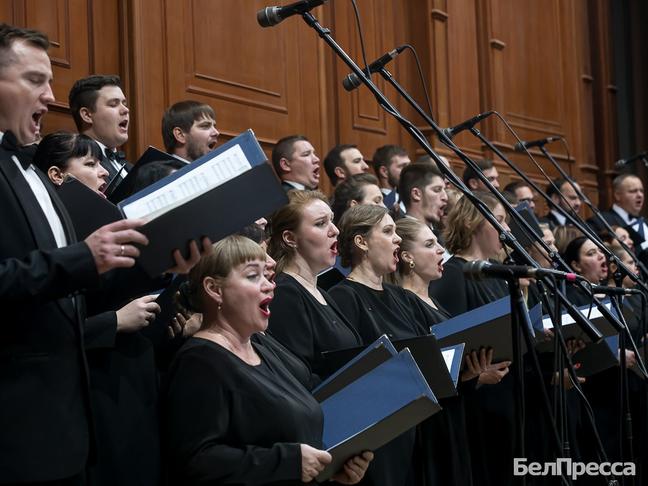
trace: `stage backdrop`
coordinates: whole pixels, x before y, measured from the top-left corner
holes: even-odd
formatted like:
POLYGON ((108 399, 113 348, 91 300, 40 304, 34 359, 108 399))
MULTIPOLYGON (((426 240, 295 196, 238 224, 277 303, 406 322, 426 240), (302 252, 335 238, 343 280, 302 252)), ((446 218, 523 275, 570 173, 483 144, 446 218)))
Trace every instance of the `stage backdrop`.
MULTIPOLYGON (((261 29, 256 22, 256 10, 268 5, 267 1, 237 0, 1 0, 0 20, 43 30, 51 37, 56 101, 45 121, 46 131, 74 127, 68 112, 67 93, 75 79, 94 73, 121 74, 131 109, 130 141, 126 150, 132 160, 149 145, 161 146, 160 121, 163 110, 173 102, 190 98, 207 102, 215 108, 222 141, 252 127, 267 153, 277 139, 296 132, 309 136, 321 158, 335 143, 356 143, 368 159, 378 146, 389 143, 404 145, 414 158, 422 153, 400 126, 380 109, 365 87, 348 94, 339 83, 348 70, 299 17, 290 18, 274 28, 261 29)), ((418 49, 435 119, 442 126, 453 125, 482 111, 497 110, 524 140, 563 134, 569 143, 569 152, 558 142, 549 149, 595 201, 608 202, 613 161, 617 159, 617 95, 611 34, 611 0, 358 0, 368 61, 406 42, 418 49)), ((350 0, 332 0, 312 12, 356 61, 361 59, 360 43, 350 0)), ((515 140, 500 121, 493 117, 478 127, 535 180, 545 185, 538 169, 512 149, 515 140)), ((422 103, 426 102, 411 53, 406 51, 388 66, 396 79, 422 103)), ((404 114, 413 118, 443 155, 453 155, 438 144, 430 128, 411 111, 377 75, 374 80, 404 114)), ((462 134, 455 140, 474 157, 491 156, 471 134, 462 134)), ((498 162, 505 183, 513 173, 498 162)), ((536 159, 552 176, 556 173, 540 158, 536 159)), ((322 187, 329 191, 328 180, 322 176, 322 187)), ((461 172, 462 168, 453 158, 453 165, 461 172)))

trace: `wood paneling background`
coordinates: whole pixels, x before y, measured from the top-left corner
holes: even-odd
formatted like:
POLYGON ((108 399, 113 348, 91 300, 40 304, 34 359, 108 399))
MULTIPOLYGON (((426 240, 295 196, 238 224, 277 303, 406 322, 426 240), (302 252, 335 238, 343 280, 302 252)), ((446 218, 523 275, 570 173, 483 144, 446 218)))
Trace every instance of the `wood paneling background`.
MULTIPOLYGON (((404 144, 415 158, 421 151, 390 116, 385 115, 365 88, 346 93, 340 84, 348 69, 299 17, 289 19, 274 28, 261 29, 256 22, 256 11, 268 4, 260 0, 0 0, 0 20, 45 30, 53 42, 51 53, 55 75, 54 90, 57 100, 45 122, 47 131, 73 127, 67 108, 67 93, 75 79, 93 73, 120 73, 131 108, 131 132, 127 150, 132 160, 149 144, 161 146, 160 121, 164 109, 174 102, 191 97, 213 105, 222 136, 225 140, 251 126, 267 152, 279 137, 296 133, 307 134, 322 157, 335 143, 357 143, 368 159, 378 146, 388 143, 404 144)), ((436 121, 442 126, 452 125, 485 110, 498 110, 524 140, 557 134, 566 136, 570 153, 560 143, 550 145, 551 151, 595 201, 608 202, 613 163, 618 156, 617 127, 617 91, 611 21, 612 0, 376 0, 359 2, 368 62, 403 43, 414 45, 420 57, 436 121)), ((333 0, 313 11, 323 25, 329 27, 339 44, 356 60, 361 60, 360 42, 350 1, 333 0)), ((536 181, 546 185, 538 170, 529 160, 513 152, 514 138, 499 120, 492 118, 478 127, 536 181)), ((411 54, 406 51, 388 66, 396 79, 424 104, 424 95, 411 54)), ((374 80, 405 115, 410 116, 444 155, 451 155, 435 139, 429 127, 413 113, 377 75, 374 80)), ((473 157, 491 156, 471 134, 461 134, 455 140, 473 157)), ((498 162, 505 183, 513 172, 498 162)), ((646 125, 643 113, 636 122, 646 125)), ((540 157, 537 161, 554 174, 540 157)))

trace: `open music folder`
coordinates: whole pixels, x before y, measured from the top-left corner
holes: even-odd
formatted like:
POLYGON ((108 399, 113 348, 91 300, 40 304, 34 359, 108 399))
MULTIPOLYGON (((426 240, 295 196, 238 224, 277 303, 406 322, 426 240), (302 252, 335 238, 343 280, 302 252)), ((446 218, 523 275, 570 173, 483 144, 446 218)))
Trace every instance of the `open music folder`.
POLYGON ((174 266, 173 250, 177 248, 188 258, 188 245, 191 240, 199 241, 205 236, 216 241, 269 214, 286 203, 287 198, 271 166, 266 163, 266 156, 256 140, 252 131, 248 130, 203 157, 122 201, 116 206, 117 210, 110 210, 111 203, 92 191, 81 191, 77 186, 69 198, 62 198, 68 208, 87 208, 76 217, 71 214, 74 226, 84 227, 84 232, 88 232, 88 224, 97 224, 90 233, 104 224, 124 218, 143 218, 148 222, 137 230, 148 237, 149 245, 140 248, 141 253, 136 262, 153 277, 174 266), (102 207, 101 211, 91 212, 91 208, 102 207))
MULTIPOLYGON (((584 316, 602 333, 604 337, 608 337, 616 335, 617 331, 608 321, 597 307, 593 305, 582 305, 576 309, 584 316)), ((565 340, 574 339, 581 340, 587 343, 592 342, 568 313, 564 312, 561 316, 562 332, 565 340)), ((538 330, 553 330, 553 323, 549 315, 544 315, 540 322, 536 320, 534 327, 538 330)), ((540 352, 552 352, 554 348, 553 340, 538 340, 536 347, 540 352)), ((612 306, 610 301, 607 299, 602 301, 603 305, 615 316, 616 312, 612 306)))

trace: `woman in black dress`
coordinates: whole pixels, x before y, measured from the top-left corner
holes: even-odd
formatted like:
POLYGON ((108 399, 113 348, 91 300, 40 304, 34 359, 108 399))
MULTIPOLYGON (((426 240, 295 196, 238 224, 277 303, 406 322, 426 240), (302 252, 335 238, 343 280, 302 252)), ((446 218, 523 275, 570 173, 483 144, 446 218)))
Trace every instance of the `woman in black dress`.
MULTIPOLYGON (((248 484, 253 485, 278 484, 298 484, 312 481, 330 460, 330 455, 321 449, 322 413, 318 403, 291 374, 275 351, 260 341, 251 342, 252 335, 266 329, 274 286, 267 278, 265 251, 251 240, 238 236, 231 236, 215 244, 213 254, 201 260, 189 275, 191 307, 203 315, 202 327, 180 350, 171 368, 164 417, 167 457, 173 484, 192 485, 248 484)), ((357 483, 362 477, 372 456, 369 452, 348 461, 334 479, 347 484, 357 483)))
POLYGON ((362 344, 358 334, 326 292, 317 286, 317 275, 334 264, 338 251, 337 239, 339 232, 332 220, 333 214, 324 195, 316 191, 292 191, 288 193, 289 203, 274 214, 271 221, 271 236, 268 247, 268 254, 277 261, 277 269, 275 297, 272 304, 269 325, 270 334, 309 365, 315 374, 325 377, 335 371, 328 368, 321 358, 321 352, 356 347, 362 344))
MULTIPOLYGON (((443 411, 431 417, 420 426, 421 438, 421 466, 427 484, 452 484, 471 485, 472 481, 465 416, 464 407, 464 394, 469 394, 474 390, 481 368, 477 353, 466 357, 466 370, 462 373, 458 396, 439 400, 443 411)), ((415 218, 401 218, 396 223, 396 231, 401 238, 398 268, 394 275, 394 280, 403 288, 415 294, 421 301, 424 312, 428 317, 426 327, 442 322, 451 316, 428 295, 428 288, 431 281, 441 278, 443 270, 443 248, 430 228, 415 218)))
MULTIPOLYGON (((465 277, 462 266, 468 261, 496 259, 503 248, 497 230, 485 220, 469 199, 462 197, 449 213, 445 236, 446 248, 453 255, 445 264, 442 278, 430 283, 430 295, 454 317, 508 295, 508 290, 504 281, 494 279, 472 280, 465 277)), ((487 383, 491 386, 481 386, 466 402, 466 410, 472 469, 473 482, 477 485, 505 485, 513 483, 513 459, 515 428, 513 417, 513 401, 512 384, 508 371, 509 361, 490 365, 492 380, 487 383)), ((506 228, 506 214, 502 205, 490 193, 476 192, 476 196, 490 209, 500 223, 506 228)))
MULTIPOLYGON (((426 335, 425 319, 419 299, 413 294, 399 287, 384 282, 384 277, 396 269, 401 238, 397 235, 394 222, 386 208, 378 206, 357 205, 347 210, 340 222, 340 250, 343 266, 350 266, 352 270, 346 279, 334 287, 329 292, 360 335, 364 344, 370 344, 384 333, 391 339, 403 339, 426 335)), ((367 475, 375 484, 394 486, 420 484, 414 464, 415 444, 415 429, 411 429, 377 451, 375 460, 367 475)))
MULTIPOLYGON (((613 461, 621 460, 620 454, 621 438, 620 431, 621 411, 619 405, 620 390, 619 367, 612 367, 587 378, 583 385, 583 389, 590 402, 593 409, 598 431, 609 459, 613 461)), ((588 238, 584 236, 579 236, 568 243, 563 254, 563 258, 567 264, 589 282, 597 285, 603 282, 607 282, 608 274, 608 266, 606 258, 600 249, 588 238)), ((594 460, 597 456, 597 450, 592 446, 594 442, 588 422, 582 421, 579 434, 580 455, 585 459, 594 460)), ((592 297, 579 287, 572 285, 567 288, 567 296, 572 303, 577 306, 592 305, 592 297)), ((635 366, 636 358, 633 351, 625 349, 627 367, 635 366)), ((596 297, 604 298, 604 294, 596 297)))

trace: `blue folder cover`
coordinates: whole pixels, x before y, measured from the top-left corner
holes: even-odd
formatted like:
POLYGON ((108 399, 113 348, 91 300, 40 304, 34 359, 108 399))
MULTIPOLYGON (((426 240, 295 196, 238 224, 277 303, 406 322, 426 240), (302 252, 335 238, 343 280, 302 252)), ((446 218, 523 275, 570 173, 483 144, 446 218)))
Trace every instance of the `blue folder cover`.
POLYGON ((321 404, 324 416, 323 447, 333 455, 333 461, 316 480, 321 481, 327 479, 342 466, 345 461, 365 450, 375 450, 441 409, 435 397, 417 366, 409 350, 405 349, 322 402, 321 404))
POLYGON ((345 364, 339 362, 339 368, 318 386, 312 392, 313 396, 320 402, 324 400, 385 361, 398 354, 396 349, 386 335, 382 335, 374 342, 352 358, 348 359, 344 359, 345 364))
POLYGON ((512 360, 511 317, 510 296, 502 298, 438 324, 431 326, 431 331, 437 338, 441 346, 455 345, 461 342, 465 343, 465 353, 477 351, 482 347, 494 349, 494 361, 512 360))
POLYGON ((581 377, 588 377, 610 368, 619 364, 618 353, 619 337, 617 333, 616 335, 605 337, 600 343, 590 343, 583 349, 574 354, 572 358, 576 372, 581 377))
POLYGON ((437 338, 441 339, 465 330, 488 322, 493 320, 510 314, 511 310, 510 303, 510 297, 507 296, 472 310, 438 324, 431 326, 431 329, 437 338))

